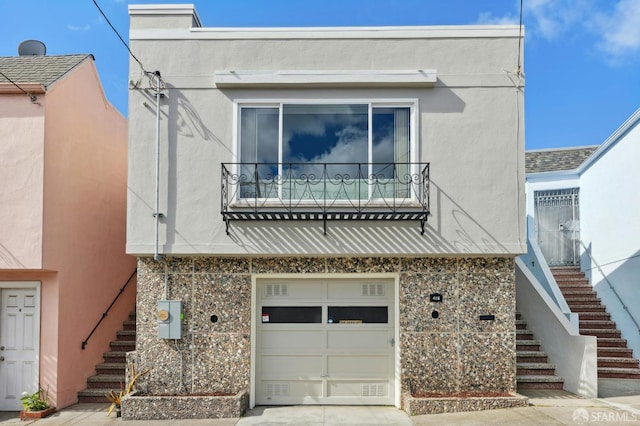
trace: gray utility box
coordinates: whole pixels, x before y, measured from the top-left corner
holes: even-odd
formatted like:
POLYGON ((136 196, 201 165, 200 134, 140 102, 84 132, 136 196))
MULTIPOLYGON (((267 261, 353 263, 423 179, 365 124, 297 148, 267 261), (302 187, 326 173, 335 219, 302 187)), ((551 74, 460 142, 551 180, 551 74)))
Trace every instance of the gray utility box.
POLYGON ((164 339, 181 339, 182 335, 181 331, 182 313, 182 301, 172 300, 160 300, 158 303, 157 315, 158 325, 158 337, 164 339))

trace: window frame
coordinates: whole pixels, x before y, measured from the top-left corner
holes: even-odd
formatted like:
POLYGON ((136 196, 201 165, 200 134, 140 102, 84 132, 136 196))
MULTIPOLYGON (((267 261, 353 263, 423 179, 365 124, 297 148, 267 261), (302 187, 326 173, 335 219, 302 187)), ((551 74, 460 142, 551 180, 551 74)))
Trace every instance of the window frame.
MULTIPOLYGON (((419 98, 330 98, 322 99, 300 98, 255 98, 237 99, 233 101, 233 141, 232 154, 234 161, 233 173, 239 173, 239 163, 242 157, 241 146, 241 112, 243 108, 276 108, 278 112, 278 173, 282 175, 283 133, 284 105, 347 105, 358 104, 367 106, 368 120, 367 163, 371 169, 373 150, 373 108, 409 108, 409 172, 413 174, 418 173, 417 164, 420 160, 420 144, 418 139, 419 111, 419 98)), ((277 199, 265 198, 241 198, 236 193, 234 204, 240 201, 244 202, 258 199, 268 201, 277 199)), ((376 199, 371 197, 370 191, 367 200, 372 203, 389 201, 395 198, 376 199)), ((409 197, 394 199, 416 201, 416 194, 410 192, 409 197)))

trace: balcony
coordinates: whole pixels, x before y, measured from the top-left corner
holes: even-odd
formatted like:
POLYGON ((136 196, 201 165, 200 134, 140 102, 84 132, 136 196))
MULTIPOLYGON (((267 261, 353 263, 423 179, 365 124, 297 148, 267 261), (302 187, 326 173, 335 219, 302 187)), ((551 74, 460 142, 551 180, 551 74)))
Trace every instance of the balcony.
POLYGON ((231 221, 284 220, 312 220, 323 221, 325 236, 328 221, 343 220, 412 220, 419 221, 422 235, 429 213, 429 163, 222 163, 221 211, 228 235, 231 221))

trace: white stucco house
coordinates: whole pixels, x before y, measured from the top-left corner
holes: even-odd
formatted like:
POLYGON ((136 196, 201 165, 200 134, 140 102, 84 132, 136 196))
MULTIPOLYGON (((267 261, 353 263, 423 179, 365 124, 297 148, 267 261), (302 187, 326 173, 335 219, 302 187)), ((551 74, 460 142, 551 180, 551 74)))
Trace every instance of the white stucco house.
MULTIPOLYGON (((571 322, 572 334, 597 336, 597 347, 592 347, 594 342, 570 350, 565 338, 560 346, 552 335, 548 335, 545 350, 553 352, 555 362, 566 366, 562 373, 573 377, 571 390, 577 393, 606 396, 628 392, 637 393, 640 388, 640 370, 637 365, 640 354, 640 291, 637 277, 640 273, 640 225, 637 219, 640 203, 635 195, 640 177, 636 162, 640 155, 640 110, 637 110, 599 146, 530 151, 526 153, 526 187, 528 232, 531 248, 519 265, 537 277, 548 295, 550 304, 571 322), (584 355, 588 352, 597 353, 597 366, 584 355)), ((539 315, 534 322, 535 331, 544 334, 556 327, 551 322, 553 315, 539 315)))
MULTIPOLYGON (((298 404, 392 405, 417 413, 522 405, 527 400, 516 395, 515 257, 526 251, 524 181, 523 92, 518 68, 523 30, 517 26, 290 28, 205 28, 192 5, 130 5, 130 48, 146 69, 130 62, 127 252, 138 257, 137 342, 129 360, 150 373, 139 380, 140 391, 148 395, 239 395, 239 406, 298 404), (482 404, 468 397, 446 402, 437 398, 461 394, 491 396, 482 404)), ((122 407, 124 418, 148 418, 150 411, 135 397, 122 407)), ((177 414, 154 407, 165 416, 213 416, 203 405, 177 414)))

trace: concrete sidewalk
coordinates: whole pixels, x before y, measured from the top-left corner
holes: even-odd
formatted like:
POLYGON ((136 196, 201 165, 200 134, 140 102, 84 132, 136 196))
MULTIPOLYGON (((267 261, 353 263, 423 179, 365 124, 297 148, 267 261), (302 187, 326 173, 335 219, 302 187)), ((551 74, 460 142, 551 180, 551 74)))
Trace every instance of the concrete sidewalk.
MULTIPOLYGON (((282 424, 311 426, 320 425, 500 425, 573 425, 588 424, 640 426, 640 395, 632 396, 596 399, 585 399, 563 391, 530 391, 523 394, 530 398, 530 407, 472 412, 426 415, 410 417, 403 411, 392 407, 348 406, 302 406, 280 407, 259 407, 249 411, 243 418, 222 419, 143 421, 129 421, 124 423, 136 426, 141 425, 237 425, 241 426, 282 424)), ((46 426, 61 425, 105 425, 124 424, 115 414, 106 417, 107 404, 77 404, 55 413, 46 419, 21 422, 18 417, 18 413, 0 412, 0 425, 11 424, 46 426)))

